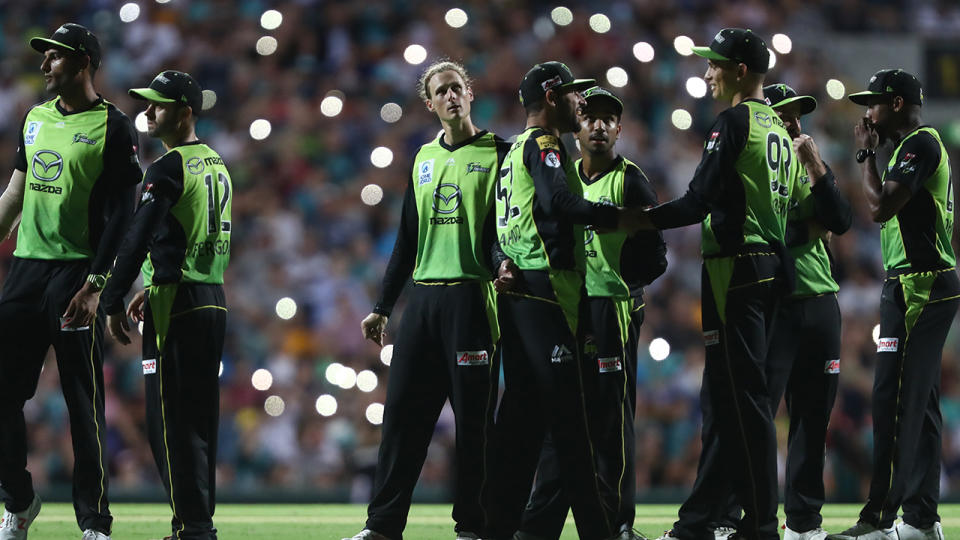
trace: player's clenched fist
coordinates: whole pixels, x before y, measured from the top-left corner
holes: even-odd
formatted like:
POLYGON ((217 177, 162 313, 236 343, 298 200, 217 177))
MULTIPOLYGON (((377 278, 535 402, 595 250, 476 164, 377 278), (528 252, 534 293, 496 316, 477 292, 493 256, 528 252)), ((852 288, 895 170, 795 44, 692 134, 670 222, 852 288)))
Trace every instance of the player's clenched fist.
POLYGON ((364 339, 368 339, 374 342, 378 345, 382 347, 385 334, 385 327, 389 317, 375 313, 370 313, 361 323, 362 332, 364 339))

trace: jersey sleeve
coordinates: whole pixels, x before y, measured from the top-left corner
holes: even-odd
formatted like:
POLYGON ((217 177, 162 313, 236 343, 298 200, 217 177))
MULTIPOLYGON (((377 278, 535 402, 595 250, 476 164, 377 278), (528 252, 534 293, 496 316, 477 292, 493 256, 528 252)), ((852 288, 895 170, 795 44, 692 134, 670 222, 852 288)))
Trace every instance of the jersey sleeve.
POLYGON ((143 176, 138 157, 138 137, 133 124, 128 117, 112 105, 108 110, 107 129, 104 152, 104 168, 102 177, 116 187, 139 184, 143 176))
POLYGON ((411 275, 415 266, 419 231, 419 220, 411 174, 408 180, 408 184, 404 197, 400 223, 394 247, 384 275, 381 294, 372 312, 386 316, 390 316, 397 300, 404 287, 411 275))
POLYGON ((564 166, 568 158, 564 147, 558 138, 541 130, 527 139, 523 149, 523 160, 533 179, 537 199, 546 214, 569 220, 576 224, 593 225, 605 228, 615 228, 618 220, 618 211, 615 207, 588 201, 570 191, 564 166))
POLYGON ((923 182, 932 175, 937 168, 941 158, 941 150, 940 145, 932 135, 926 132, 920 132, 904 141, 897 153, 895 160, 884 176, 883 181, 893 181, 908 186, 913 195, 923 186, 923 182))
POLYGON ((749 132, 749 108, 745 105, 738 105, 721 113, 711 128, 705 144, 700 162, 685 194, 679 198, 651 209, 649 213, 652 222, 659 229, 675 228, 701 222, 711 210, 715 202, 722 196, 725 182, 736 177, 736 160, 745 147, 749 132))
POLYGON ((15 160, 15 169, 23 172, 27 172, 27 166, 25 145, 24 138, 24 131, 28 112, 21 121, 18 137, 18 145, 15 160))
POLYGON ((815 219, 828 230, 836 234, 844 234, 852 224, 852 209, 850 203, 840 191, 834 174, 830 167, 824 164, 827 170, 826 174, 811 187, 811 197, 813 198, 814 214, 815 219))
MULTIPOLYGON (((660 231, 642 231, 626 239, 621 251, 622 255, 621 265, 622 277, 630 289, 632 295, 636 296, 644 286, 648 285, 665 272, 667 267, 666 246, 660 231)), ((624 207, 649 207, 658 204, 657 195, 652 185, 642 171, 637 167, 632 165, 627 167, 624 177, 624 207)))

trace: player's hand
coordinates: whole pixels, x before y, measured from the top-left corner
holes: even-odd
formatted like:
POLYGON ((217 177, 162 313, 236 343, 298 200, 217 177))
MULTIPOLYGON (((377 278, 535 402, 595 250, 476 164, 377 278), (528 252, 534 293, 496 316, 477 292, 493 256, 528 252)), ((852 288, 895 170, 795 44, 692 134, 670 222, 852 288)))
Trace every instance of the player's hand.
POLYGON ((497 292, 504 292, 516 289, 519 285, 522 276, 518 267, 511 259, 506 259, 499 265, 497 278, 494 281, 494 287, 497 292))
POLYGON ((120 343, 124 345, 130 345, 131 341, 127 333, 131 330, 126 315, 122 313, 112 315, 108 315, 107 324, 110 335, 120 343))
POLYGON ((868 118, 863 117, 860 122, 856 123, 854 127, 855 141, 858 148, 875 149, 879 143, 879 136, 874 125, 870 122, 868 118))
POLYGON ((370 313, 361 323, 362 334, 364 339, 368 339, 374 342, 382 348, 385 335, 385 327, 389 317, 375 313, 370 313))
POLYGON ((126 309, 126 315, 136 323, 142 322, 144 319, 144 311, 143 309, 145 301, 146 290, 141 290, 132 298, 126 309))
POLYGON ((639 231, 647 231, 656 229, 651 220, 646 210, 640 207, 632 207, 628 208, 621 208, 618 214, 618 218, 617 229, 631 235, 639 231))
POLYGON ((799 162, 806 170, 812 184, 815 184, 817 179, 822 178, 826 173, 826 168, 824 165, 817 146, 813 138, 806 134, 802 134, 793 140, 793 148, 799 162))
POLYGON ((81 328, 89 326, 96 313, 101 291, 94 289, 92 283, 86 282, 84 284, 71 300, 62 316, 62 328, 81 328))

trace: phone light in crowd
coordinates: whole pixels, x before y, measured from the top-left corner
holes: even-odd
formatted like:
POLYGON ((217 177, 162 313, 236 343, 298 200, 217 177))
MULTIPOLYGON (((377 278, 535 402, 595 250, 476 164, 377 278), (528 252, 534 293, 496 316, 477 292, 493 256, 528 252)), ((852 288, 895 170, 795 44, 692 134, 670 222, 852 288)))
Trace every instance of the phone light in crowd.
POLYGON ((288 320, 295 316, 297 309, 297 304, 291 297, 283 297, 276 302, 275 311, 278 317, 284 320, 288 320))
POLYGON ((427 57, 427 52, 425 48, 418 44, 410 44, 405 50, 403 54, 405 61, 413 65, 418 65, 425 61, 427 57))
POLYGON ((685 87, 688 94, 695 98, 701 98, 705 96, 707 91, 707 85, 703 78, 697 77, 691 77, 687 79, 685 87))
POLYGON ((391 365, 394 344, 389 344, 383 346, 380 352, 380 359, 383 364, 387 366, 391 365))
POLYGON ((372 151, 370 156, 371 162, 375 167, 384 168, 390 165, 393 160, 393 153, 389 148, 382 146, 376 148, 372 151))
POLYGON ((572 23, 573 19, 573 13, 569 8, 562 6, 557 6, 551 12, 551 18, 554 23, 559 26, 566 26, 572 23))
POLYGON ((341 113, 344 105, 344 100, 341 92, 335 90, 330 92, 321 102, 320 109, 322 114, 328 117, 334 117, 341 113))
POLYGON ((380 425, 383 420, 383 416, 384 408, 383 404, 377 403, 371 403, 367 408, 365 414, 367 419, 371 424, 376 425, 380 425))
POLYGON ((792 49, 792 40, 786 34, 778 33, 773 36, 771 42, 775 51, 781 54, 789 54, 792 49))
POLYGON ((369 370, 363 370, 357 374, 356 381, 356 385, 359 390, 363 392, 370 392, 377 388, 378 382, 378 378, 376 374, 369 370))
POLYGON ((681 130, 688 130, 692 125, 692 117, 690 113, 684 109, 675 109, 671 115, 671 121, 674 127, 681 130))
POLYGON ((689 56, 693 54, 692 49, 694 45, 694 41, 689 37, 684 35, 680 35, 675 38, 673 44, 675 49, 680 55, 685 56, 689 56))
POLYGON ((446 12, 444 19, 449 26, 453 28, 462 28, 468 21, 468 15, 463 9, 457 8, 452 8, 446 12))
POLYGON ((872 331, 872 338, 875 344, 879 346, 880 338, 880 325, 878 324, 876 325, 875 325, 872 331))
POLYGON ((351 388, 356 384, 357 378, 356 371, 352 368, 344 366, 337 371, 337 381, 334 383, 341 388, 346 390, 351 388))
POLYGON ((224 365, 222 361, 220 361, 219 364, 218 378, 221 377, 222 377, 224 370, 224 365))
POLYGON ((269 36, 263 36, 257 40, 255 49, 262 56, 267 56, 276 52, 278 45, 276 38, 269 36))
POLYGON ((252 386, 257 390, 264 391, 269 389, 273 383, 273 375, 266 369, 260 368, 253 373, 251 378, 252 386))
POLYGON ((212 90, 202 90, 202 110, 208 110, 215 106, 217 101, 217 97, 216 93, 212 90))
POLYGON ((664 338, 656 338, 649 344, 649 353, 652 359, 658 362, 662 361, 668 357, 670 353, 670 345, 664 338))
POLYGON ((835 100, 839 100, 843 99, 846 93, 845 85, 839 80, 835 79, 829 79, 826 84, 826 91, 829 97, 835 100))
POLYGON ((334 362, 327 366, 325 373, 325 377, 328 382, 332 384, 337 385, 339 378, 339 371, 345 367, 338 362, 334 362))
POLYGON ((773 69, 775 66, 777 61, 776 56, 776 55, 773 51, 768 48, 769 54, 769 58, 768 69, 773 69))
POLYGON ((260 22, 261 27, 266 30, 273 30, 277 28, 282 24, 283 16, 279 11, 271 9, 264 12, 261 17, 260 22))
POLYGON ((316 399, 315 406, 317 411, 321 416, 328 417, 336 413, 338 406, 338 404, 334 396, 327 394, 323 394, 316 399))
POLYGON ((601 13, 593 14, 589 19, 589 25, 592 30, 597 33, 607 33, 611 28, 611 22, 608 16, 601 13))
POLYGON ((400 105, 391 102, 382 106, 380 110, 380 116, 382 120, 388 123, 394 123, 400 120, 403 111, 400 105))
POLYGON ((119 11, 119 16, 122 22, 127 23, 135 21, 140 16, 140 6, 135 3, 131 2, 123 5, 119 11))
POLYGON ((265 400, 264 407, 267 414, 274 417, 280 416, 283 412, 285 408, 284 400, 280 396, 272 395, 265 400))
POLYGON ((621 67, 615 66, 608 69, 606 73, 606 78, 610 85, 619 88, 627 85, 629 78, 628 73, 621 67))
POLYGON ((547 41, 555 35, 555 26, 551 20, 547 16, 537 17, 533 24, 532 29, 535 36, 542 41, 547 41))
POLYGON ((368 184, 362 188, 360 195, 363 203, 369 206, 374 206, 381 202, 383 195, 383 190, 378 184, 368 184))
POLYGON ((647 63, 653 60, 655 56, 655 50, 651 44, 647 42, 639 42, 633 45, 633 54, 637 60, 643 63, 647 63))
POLYGON ((272 127, 269 121, 265 119, 256 119, 251 124, 249 130, 250 136, 255 140, 262 140, 267 138, 270 134, 272 127))
POLYGON ((134 123, 137 130, 142 133, 146 133, 148 129, 148 122, 144 112, 141 112, 136 115, 134 123))

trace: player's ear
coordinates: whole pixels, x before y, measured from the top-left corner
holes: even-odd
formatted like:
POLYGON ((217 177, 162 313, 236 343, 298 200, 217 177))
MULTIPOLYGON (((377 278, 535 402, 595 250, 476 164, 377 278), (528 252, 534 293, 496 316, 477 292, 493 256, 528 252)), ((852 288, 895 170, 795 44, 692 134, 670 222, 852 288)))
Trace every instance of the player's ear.
POLYGON ((465 93, 466 96, 468 101, 471 102, 474 100, 474 95, 471 87, 467 87, 465 93))
POLYGON ((552 88, 546 91, 544 95, 544 103, 550 104, 552 106, 556 106, 558 93, 552 88))
POLYGON ((428 98, 424 100, 425 107, 426 107, 428 111, 433 112, 434 112, 434 107, 431 99, 428 98))
POLYGON ((746 65, 740 62, 737 66, 737 77, 740 79, 744 78, 747 75, 748 69, 746 65))
POLYGON ((903 97, 898 95, 893 97, 891 101, 891 109, 895 112, 899 112, 904 109, 905 103, 903 97))

